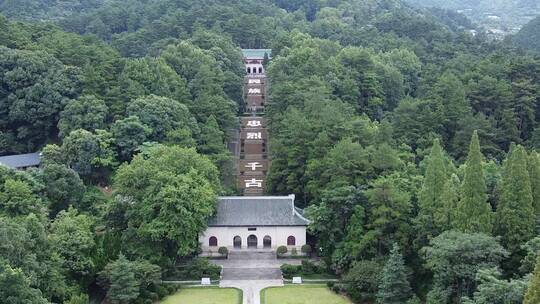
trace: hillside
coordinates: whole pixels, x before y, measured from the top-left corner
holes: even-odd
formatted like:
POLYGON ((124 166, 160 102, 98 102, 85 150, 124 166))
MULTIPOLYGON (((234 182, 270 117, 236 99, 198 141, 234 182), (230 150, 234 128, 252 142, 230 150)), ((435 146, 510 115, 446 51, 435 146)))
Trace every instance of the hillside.
POLYGON ((528 49, 533 51, 540 52, 540 15, 525 25, 516 35, 512 37, 513 42, 517 45, 525 49, 528 49))
POLYGON ((476 0, 472 1, 466 0, 407 0, 409 3, 420 6, 435 7, 454 10, 464 14, 495 37, 501 37, 508 34, 517 33, 521 27, 540 14, 540 2, 533 0, 476 0))
MULTIPOLYGON (((33 303, 153 303, 176 291, 176 287, 161 280, 199 280, 203 277, 219 278, 221 269, 199 255, 204 246, 223 259, 228 251, 264 244, 264 229, 239 224, 242 233, 229 235, 229 249, 213 235, 200 241, 221 208, 218 197, 257 194, 281 196, 288 209, 267 212, 310 224, 299 239, 310 247, 283 236, 281 254, 297 255, 311 251, 319 265, 284 266, 283 272, 316 275, 327 273, 339 281, 328 284, 334 292, 347 295, 354 303, 538 304, 539 277, 540 213, 540 59, 507 43, 468 33, 476 27, 462 14, 439 8, 418 8, 398 0, 150 0, 50 1, 0 1, 0 55, 0 161, 32 157, 32 164, 0 165, 0 299, 13 299, 12 304, 33 303)), ((536 20, 515 37, 524 46, 536 47, 536 20)), ((513 3, 493 2, 493 8, 515 13, 513 3)), ((230 209, 227 225, 235 226, 236 209, 230 209)), ((488 7, 487 2, 477 1, 471 9, 488 7)), ((274 253, 266 253, 274 265, 279 263, 274 253)), ((529 12, 536 2, 521 2, 529 12)), ((242 219, 263 217, 246 214, 242 219)), ((465 2, 448 2, 458 7, 465 2)), ((257 203, 245 196, 247 204, 257 203)))
POLYGON ((5 0, 0 2, 0 10, 5 16, 19 20, 34 21, 59 20, 77 13, 92 10, 104 4, 106 0, 5 0))

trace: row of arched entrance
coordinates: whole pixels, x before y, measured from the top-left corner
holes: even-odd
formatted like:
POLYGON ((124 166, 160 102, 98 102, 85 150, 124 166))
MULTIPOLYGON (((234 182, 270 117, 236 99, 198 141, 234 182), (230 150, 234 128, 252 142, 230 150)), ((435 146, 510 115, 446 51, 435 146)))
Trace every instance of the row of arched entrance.
POLYGON ((247 67, 246 72, 247 70, 247 74, 263 74, 263 67, 247 67))
MULTIPOLYGON (((259 245, 259 241, 256 235, 249 235, 247 238, 247 249, 256 249, 259 245)), ((241 236, 235 236, 233 239, 233 246, 235 249, 239 249, 243 248, 243 242, 241 236)), ((272 238, 267 235, 262 239, 263 248, 268 248, 266 249, 272 248, 272 238)), ((218 247, 218 241, 217 237, 213 236, 209 238, 209 247, 218 247)), ((296 240, 294 236, 289 236, 287 239, 287 246, 296 246, 296 240)))

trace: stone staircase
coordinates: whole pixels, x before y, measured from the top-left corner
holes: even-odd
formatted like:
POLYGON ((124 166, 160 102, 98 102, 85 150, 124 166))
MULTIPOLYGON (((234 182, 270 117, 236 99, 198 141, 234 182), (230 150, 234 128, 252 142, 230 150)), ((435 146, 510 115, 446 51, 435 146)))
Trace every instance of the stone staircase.
POLYGON ((247 250, 244 250, 240 251, 231 251, 229 254, 228 259, 233 261, 236 260, 240 260, 244 261, 249 260, 276 260, 276 253, 273 251, 267 251, 247 250))
POLYGON ((275 252, 266 250, 267 251, 257 250, 241 250, 230 252, 227 260, 216 262, 223 267, 222 280, 282 280, 282 275, 280 269, 280 261, 277 260, 275 252))

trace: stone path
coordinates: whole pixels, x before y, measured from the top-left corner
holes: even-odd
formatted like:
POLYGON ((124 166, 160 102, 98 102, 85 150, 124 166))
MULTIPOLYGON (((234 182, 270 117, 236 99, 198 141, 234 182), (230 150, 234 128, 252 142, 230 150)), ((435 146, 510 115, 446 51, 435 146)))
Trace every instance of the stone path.
POLYGON ((213 262, 223 267, 222 279, 220 283, 220 287, 234 287, 243 290, 243 304, 260 304, 260 291, 265 288, 275 286, 283 286, 282 275, 281 276, 280 266, 285 263, 292 264, 299 264, 302 262, 297 259, 277 259, 275 253, 270 251, 262 251, 244 250, 230 252, 228 260, 217 260, 213 262))
POLYGON ((222 280, 219 287, 233 287, 241 289, 243 292, 243 304, 260 304, 260 293, 264 288, 276 286, 283 286, 283 280, 222 280))

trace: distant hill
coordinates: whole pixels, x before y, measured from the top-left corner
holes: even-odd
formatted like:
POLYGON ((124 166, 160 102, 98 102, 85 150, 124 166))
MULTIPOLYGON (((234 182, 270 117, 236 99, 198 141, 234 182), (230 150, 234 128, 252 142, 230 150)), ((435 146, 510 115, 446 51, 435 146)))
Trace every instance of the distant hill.
POLYGON ((477 24, 483 27, 489 32, 495 35, 503 35, 513 33, 517 33, 521 27, 540 14, 540 1, 536 0, 405 0, 413 5, 429 7, 435 7, 455 10, 464 14, 477 24))
POLYGON ((523 27, 512 39, 515 44, 523 48, 535 51, 540 53, 540 16, 538 16, 523 27))
POLYGON ((78 13, 94 9, 102 5, 106 1, 102 0, 2 0, 0 3, 0 12, 10 18, 29 21, 52 20, 62 19, 75 13, 78 13))

